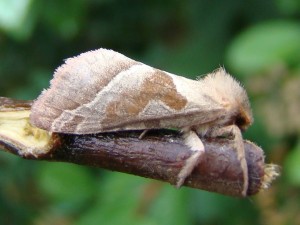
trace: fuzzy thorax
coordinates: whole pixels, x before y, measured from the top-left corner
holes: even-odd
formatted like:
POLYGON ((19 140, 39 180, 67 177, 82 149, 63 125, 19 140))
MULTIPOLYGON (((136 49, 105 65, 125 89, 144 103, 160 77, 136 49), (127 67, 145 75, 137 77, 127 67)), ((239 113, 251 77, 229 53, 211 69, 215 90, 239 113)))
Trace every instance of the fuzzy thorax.
POLYGON ((206 93, 208 93, 209 97, 214 101, 222 104, 227 111, 227 113, 224 113, 224 118, 220 119, 217 123, 221 123, 218 125, 229 125, 236 124, 241 130, 245 130, 250 126, 253 121, 252 113, 249 101, 247 94, 245 90, 237 80, 227 73, 223 67, 222 67, 199 80, 201 88, 206 93))

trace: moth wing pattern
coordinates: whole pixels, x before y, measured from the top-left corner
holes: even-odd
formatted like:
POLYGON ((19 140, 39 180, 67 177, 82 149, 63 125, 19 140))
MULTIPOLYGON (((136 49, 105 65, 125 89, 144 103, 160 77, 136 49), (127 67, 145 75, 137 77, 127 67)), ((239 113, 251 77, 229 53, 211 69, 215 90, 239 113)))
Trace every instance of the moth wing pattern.
POLYGON ((33 104, 30 117, 31 123, 36 126, 52 132, 82 134, 121 130, 138 130, 158 128, 180 128, 193 125, 210 123, 221 117, 225 107, 209 96, 203 94, 199 81, 191 80, 150 67, 111 50, 99 49, 78 55, 77 57, 67 59, 65 63, 56 70, 50 88, 44 91, 33 104))

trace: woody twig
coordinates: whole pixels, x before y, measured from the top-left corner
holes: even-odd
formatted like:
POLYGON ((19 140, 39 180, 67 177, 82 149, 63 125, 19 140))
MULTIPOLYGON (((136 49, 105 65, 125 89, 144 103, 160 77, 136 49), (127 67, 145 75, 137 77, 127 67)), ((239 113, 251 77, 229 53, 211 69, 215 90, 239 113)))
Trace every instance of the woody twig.
MULTIPOLYGON (((140 131, 131 131, 83 135, 61 134, 54 134, 32 126, 29 121, 31 101, 21 101, 4 98, 0 98, 0 148, 26 159, 68 162, 88 166, 104 168, 110 170, 128 173, 176 184, 177 175, 183 166, 186 160, 192 153, 187 146, 183 143, 181 135, 177 131, 163 130, 150 131, 140 140, 140 131)), ((184 184, 186 186, 238 197, 242 197, 243 177, 243 172, 233 146, 233 141, 226 138, 211 138, 203 140, 206 151, 191 175, 187 179, 184 184)), ((268 188, 272 181, 279 175, 277 166, 272 164, 265 164, 263 150, 249 141, 244 141, 249 180, 249 187, 247 191, 247 196, 253 195, 264 189, 268 188)))

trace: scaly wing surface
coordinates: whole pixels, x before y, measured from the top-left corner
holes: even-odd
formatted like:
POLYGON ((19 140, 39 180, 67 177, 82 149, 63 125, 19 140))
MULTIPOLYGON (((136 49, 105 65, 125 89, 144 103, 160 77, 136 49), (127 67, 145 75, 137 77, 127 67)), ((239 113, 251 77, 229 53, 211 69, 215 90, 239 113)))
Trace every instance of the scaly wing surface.
POLYGON ((65 64, 58 68, 55 73, 49 89, 44 91, 33 104, 30 118, 32 123, 36 126, 53 132, 82 134, 121 130, 139 130, 157 128, 179 128, 208 123, 218 119, 224 111, 223 107, 199 89, 198 81, 191 80, 162 71, 143 64, 111 50, 101 49, 94 51, 88 52, 67 60, 65 64))

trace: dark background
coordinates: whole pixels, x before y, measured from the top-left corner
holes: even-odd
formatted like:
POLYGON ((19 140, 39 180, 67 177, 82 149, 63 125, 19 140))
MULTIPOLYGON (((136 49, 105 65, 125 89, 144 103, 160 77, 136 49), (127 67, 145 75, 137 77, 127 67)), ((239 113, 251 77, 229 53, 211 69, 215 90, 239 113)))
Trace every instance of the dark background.
POLYGON ((245 137, 262 146, 266 153, 266 161, 282 165, 282 175, 269 190, 251 198, 237 199, 197 190, 182 188, 178 190, 168 184, 124 174, 62 163, 41 162, 25 160, 0 151, 0 224, 33 224, 37 225, 54 224, 62 225, 77 224, 128 224, 153 225, 158 224, 171 225, 226 224, 230 225, 241 224, 300 224, 300 40, 300 4, 299 0, 253 1, 228 0, 224 1, 171 0, 159 1, 75 0, 71 1, 4 0, 0 1, 0 96, 24 99, 35 99, 43 88, 47 88, 54 70, 67 58, 86 51, 102 47, 112 49, 149 65, 177 74, 181 74, 193 79, 197 76, 210 72, 222 65, 243 83, 249 94, 254 113, 255 121, 252 127, 245 133, 245 137))

